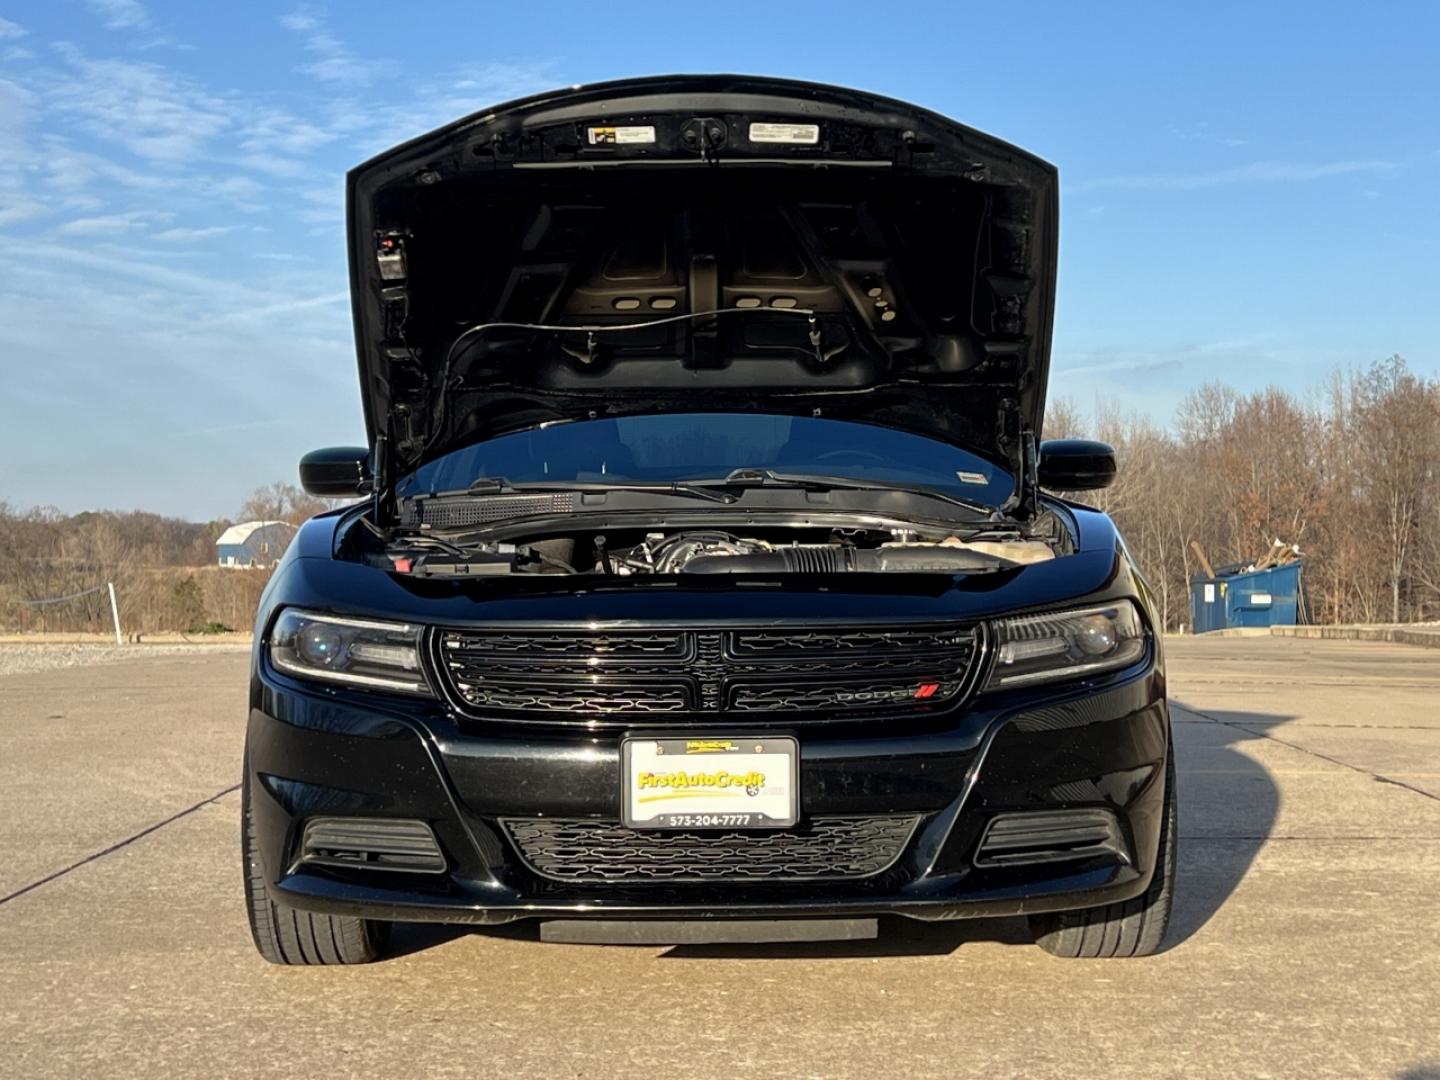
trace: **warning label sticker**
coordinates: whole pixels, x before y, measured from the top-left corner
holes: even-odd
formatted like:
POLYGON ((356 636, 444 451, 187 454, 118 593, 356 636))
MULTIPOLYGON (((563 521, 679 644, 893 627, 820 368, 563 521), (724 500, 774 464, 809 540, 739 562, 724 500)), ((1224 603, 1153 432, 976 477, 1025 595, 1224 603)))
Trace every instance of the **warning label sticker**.
POLYGON ((809 124, 766 122, 752 122, 749 126, 749 140, 753 143, 786 144, 795 145, 814 145, 818 143, 820 134, 819 125, 809 124))
POLYGON ((618 145, 653 144, 656 140, 655 128, 651 126, 618 126, 588 127, 587 132, 589 145, 618 145))

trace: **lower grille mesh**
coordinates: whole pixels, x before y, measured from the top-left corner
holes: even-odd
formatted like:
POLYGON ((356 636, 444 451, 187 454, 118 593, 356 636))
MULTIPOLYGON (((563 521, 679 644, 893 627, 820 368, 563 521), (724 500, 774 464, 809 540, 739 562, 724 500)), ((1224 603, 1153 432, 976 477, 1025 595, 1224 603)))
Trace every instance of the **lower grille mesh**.
POLYGON ((636 883, 735 880, 776 882, 863 878, 882 872, 898 859, 919 821, 918 814, 856 817, 820 817, 793 828, 774 831, 640 831, 609 822, 586 820, 507 819, 503 826, 527 863, 540 875, 558 881, 636 883))

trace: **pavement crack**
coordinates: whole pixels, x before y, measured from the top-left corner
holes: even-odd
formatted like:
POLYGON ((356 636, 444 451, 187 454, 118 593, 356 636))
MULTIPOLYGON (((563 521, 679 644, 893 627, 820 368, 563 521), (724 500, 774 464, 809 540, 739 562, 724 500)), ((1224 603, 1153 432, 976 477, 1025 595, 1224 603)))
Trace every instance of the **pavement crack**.
POLYGON ((1355 836, 1325 836, 1269 835, 1258 834, 1236 835, 1192 835, 1180 834, 1179 839, 1186 842, 1273 841, 1284 841, 1326 843, 1365 842, 1381 841, 1386 842, 1431 842, 1440 840, 1440 836, 1383 836, 1377 835, 1355 836))
POLYGON ((1440 796, 1400 780, 1394 779, 1323 753, 1308 748, 1234 721, 1225 720, 1183 703, 1174 702, 1179 708, 1209 721, 1255 737, 1272 741, 1310 756, 1364 775, 1377 782, 1395 786, 1421 796, 1432 801, 1440 802, 1440 796))
POLYGON ((126 847, 147 836, 196 812, 239 790, 241 785, 236 783, 190 806, 185 808, 67 866, 25 885, 10 893, 0 897, 0 906, 69 874, 79 868, 126 847))
MULTIPOLYGON (((1278 719, 1271 721, 1257 721, 1266 725, 1283 726, 1287 729, 1315 729, 1369 730, 1382 731, 1436 731, 1440 729, 1433 725, 1412 724, 1408 725, 1395 724, 1332 723, 1311 721, 1278 719)), ((1233 722, 1215 720, 1203 714, 1197 714, 1206 717, 1201 720, 1172 720, 1172 723, 1197 725, 1208 723, 1223 723, 1233 727, 1233 722)), ((1179 707, 1192 712, 1198 712, 1191 707, 1180 705, 1179 707)))

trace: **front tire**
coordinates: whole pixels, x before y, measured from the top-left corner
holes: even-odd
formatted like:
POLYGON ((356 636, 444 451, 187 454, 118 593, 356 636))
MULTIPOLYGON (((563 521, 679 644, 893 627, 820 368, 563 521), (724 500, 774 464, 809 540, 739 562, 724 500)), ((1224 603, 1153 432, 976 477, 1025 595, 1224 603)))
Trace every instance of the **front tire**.
POLYGON ((1160 950, 1169 922, 1173 904, 1176 861, 1177 794, 1172 744, 1165 775, 1165 793, 1156 869, 1145 892, 1133 899, 1090 909, 1031 916, 1030 923, 1036 944, 1053 955, 1069 958, 1130 957, 1153 955, 1160 950))
POLYGON ((351 916, 334 916, 307 912, 268 898, 259 857, 251 804, 249 766, 247 759, 242 787, 242 857, 244 876, 244 890, 252 938, 259 953, 269 962, 281 965, 332 965, 369 963, 381 957, 389 934, 390 923, 351 916))

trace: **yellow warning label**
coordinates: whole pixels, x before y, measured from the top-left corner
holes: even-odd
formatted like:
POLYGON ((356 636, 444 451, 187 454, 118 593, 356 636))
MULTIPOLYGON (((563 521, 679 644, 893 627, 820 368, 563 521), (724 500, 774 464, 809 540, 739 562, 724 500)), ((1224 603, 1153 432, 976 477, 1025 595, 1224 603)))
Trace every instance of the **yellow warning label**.
POLYGON ((587 129, 587 139, 590 145, 618 145, 653 144, 656 140, 654 127, 646 125, 633 125, 629 126, 595 126, 587 129))

